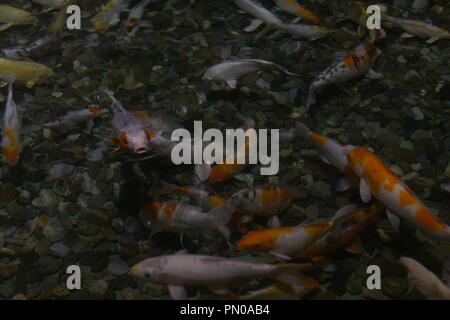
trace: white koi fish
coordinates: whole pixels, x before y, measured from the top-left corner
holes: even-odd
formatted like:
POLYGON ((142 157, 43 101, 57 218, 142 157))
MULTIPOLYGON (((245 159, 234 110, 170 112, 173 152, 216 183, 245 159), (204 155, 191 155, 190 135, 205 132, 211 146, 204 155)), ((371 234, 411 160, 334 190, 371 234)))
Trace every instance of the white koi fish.
POLYGON ((445 284, 433 273, 421 264, 415 260, 411 258, 407 257, 401 257, 400 262, 405 266, 409 273, 410 278, 415 286, 427 299, 432 300, 450 300, 450 288, 449 284, 445 284))
POLYGON ((291 76, 299 77, 299 75, 291 72, 279 65, 269 61, 258 59, 240 59, 238 60, 234 60, 224 61, 209 68, 204 74, 202 79, 220 82, 226 82, 229 87, 235 89, 237 85, 238 80, 249 74, 259 72, 270 69, 274 69, 291 76))
POLYGON ((238 7, 244 11, 250 14, 264 22, 270 25, 280 25, 283 21, 274 14, 259 4, 252 0, 233 0, 238 7))
POLYGON ((381 18, 401 28, 407 32, 402 35, 403 38, 415 36, 422 38, 428 38, 427 43, 431 44, 441 39, 450 39, 450 34, 448 31, 436 26, 417 20, 403 19, 391 17, 387 15, 383 15, 381 18))
POLYGON ((141 20, 144 14, 145 8, 151 0, 143 0, 140 2, 130 10, 130 11, 125 28, 126 31, 129 36, 134 36, 135 34, 139 29, 141 20))
POLYGON ((298 280, 298 271, 305 267, 297 264, 281 264, 275 265, 259 262, 247 261, 242 259, 224 258, 212 256, 187 254, 185 250, 176 254, 160 256, 146 259, 133 266, 131 269, 132 274, 141 279, 154 282, 168 285, 170 294, 173 299, 187 299, 187 295, 185 286, 205 286, 210 288, 214 293, 222 295, 228 293, 227 286, 232 282, 241 279, 252 279, 256 277, 269 277, 282 282, 292 285, 296 285, 301 292, 304 288, 304 281, 298 280))

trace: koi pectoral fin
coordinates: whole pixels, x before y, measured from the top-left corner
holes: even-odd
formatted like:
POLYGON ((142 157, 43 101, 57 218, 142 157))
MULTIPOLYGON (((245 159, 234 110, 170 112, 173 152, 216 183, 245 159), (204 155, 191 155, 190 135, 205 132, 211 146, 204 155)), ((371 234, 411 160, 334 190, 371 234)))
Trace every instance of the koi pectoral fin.
POLYGON ((388 210, 386 210, 386 213, 389 220, 394 229, 397 231, 399 230, 400 222, 401 224, 400 218, 392 213, 388 210))
POLYGON ((361 198, 364 203, 368 203, 371 201, 372 197, 371 190, 369 185, 366 180, 362 179, 360 181, 360 194, 361 198))
POLYGON ((425 42, 428 44, 432 44, 440 39, 439 37, 432 37, 425 42))
POLYGON ((318 265, 320 268, 326 272, 334 272, 338 269, 337 268, 327 257, 321 256, 319 257, 315 257, 310 260, 312 260, 314 264, 318 265))
POLYGON ((186 300, 187 298, 187 293, 185 287, 181 286, 179 286, 169 285, 168 287, 171 297, 175 300, 186 300))

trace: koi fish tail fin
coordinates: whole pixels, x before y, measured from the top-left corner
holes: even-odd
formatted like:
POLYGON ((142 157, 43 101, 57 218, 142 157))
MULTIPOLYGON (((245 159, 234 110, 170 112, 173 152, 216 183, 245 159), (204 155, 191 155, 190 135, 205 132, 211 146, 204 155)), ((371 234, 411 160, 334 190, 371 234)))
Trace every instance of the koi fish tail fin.
POLYGON ((284 263, 277 265, 277 273, 272 277, 276 280, 294 287, 297 293, 304 292, 308 288, 314 288, 318 286, 318 282, 313 278, 307 277, 301 274, 300 271, 310 269, 314 267, 312 263, 301 264, 284 263))
POLYGON ((296 124, 294 131, 294 136, 300 136, 300 137, 308 139, 310 135, 312 132, 303 122, 297 121, 296 124))
POLYGON ((229 247, 231 248, 232 246, 230 242, 230 237, 231 233, 227 225, 231 218, 231 217, 235 210, 235 206, 231 202, 227 201, 225 204, 212 208, 209 213, 215 227, 218 232, 223 235, 226 240, 229 247))

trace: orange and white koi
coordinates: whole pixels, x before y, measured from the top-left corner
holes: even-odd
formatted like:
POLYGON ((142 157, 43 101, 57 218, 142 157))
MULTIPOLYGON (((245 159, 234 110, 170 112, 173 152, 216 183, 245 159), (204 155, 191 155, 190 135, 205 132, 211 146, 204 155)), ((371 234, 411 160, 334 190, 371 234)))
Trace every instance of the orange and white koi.
POLYGON ((381 202, 386 208, 388 216, 395 227, 398 227, 399 220, 392 214, 394 214, 406 220, 418 228, 424 233, 432 238, 450 241, 450 227, 438 218, 433 215, 431 211, 427 208, 411 189, 374 154, 365 148, 349 145, 344 147, 344 151, 346 154, 351 168, 360 179, 360 193, 361 197, 364 202, 369 202, 373 196, 381 202))
POLYGON ((270 225, 278 227, 280 224, 277 217, 280 213, 287 209, 293 197, 286 189, 275 186, 264 186, 260 187, 253 187, 244 189, 237 192, 231 196, 230 200, 236 207, 236 209, 240 214, 251 218, 256 215, 261 216, 272 216, 270 225))
POLYGON ((355 48, 355 49, 347 53, 347 54, 342 61, 336 62, 317 76, 310 87, 307 102, 307 109, 312 105, 316 103, 316 92, 331 84, 335 84, 345 82, 349 80, 357 78, 365 74, 369 71, 372 64, 381 53, 379 49, 375 47, 373 41, 366 40, 355 48))
POLYGON ((350 168, 343 147, 340 143, 333 139, 323 136, 311 131, 304 123, 297 121, 293 134, 295 136, 300 136, 311 144, 319 151, 321 159, 326 163, 333 166, 345 175, 345 176, 338 181, 337 191, 342 191, 354 186, 354 182, 358 181, 357 177, 350 168))
POLYGON ((111 27, 115 25, 120 21, 119 17, 122 11, 126 10, 129 6, 129 0, 109 0, 107 4, 102 7, 101 11, 94 16, 91 21, 97 31, 103 33, 107 32, 111 27))
POLYGON ((184 187, 174 186, 174 190, 182 192, 186 194, 197 202, 199 206, 205 209, 210 209, 218 206, 223 205, 228 201, 216 195, 212 195, 209 191, 201 187, 192 186, 188 186, 184 187))
POLYGON ((422 38, 428 38, 427 43, 431 44, 441 39, 450 39, 450 32, 444 29, 434 25, 430 24, 417 20, 403 19, 391 17, 387 15, 383 15, 382 19, 391 23, 401 28, 407 32, 402 35, 403 38, 415 36, 422 38))
MULTIPOLYGON (((195 172, 201 181, 208 181, 208 183, 213 184, 220 182, 226 181, 234 177, 239 177, 240 172, 245 169, 246 165, 245 163, 238 163, 238 161, 242 156, 246 157, 250 150, 250 146, 254 146, 256 142, 256 134, 248 134, 241 149, 236 150, 235 154, 224 159, 223 163, 216 164, 212 167, 208 164, 195 165, 195 172)), ((254 121, 239 114, 237 116, 245 121, 245 130, 253 129, 255 125, 254 121)), ((246 177, 245 179, 249 185, 253 182, 246 177)))
POLYGON ((363 229, 370 224, 374 223, 378 218, 384 207, 380 202, 377 201, 367 208, 359 209, 354 205, 347 205, 338 210, 332 219, 334 225, 322 236, 305 248, 301 254, 296 258, 301 259, 309 259, 316 263, 325 267, 330 271, 330 264, 326 264, 326 257, 330 256, 339 249, 344 248, 348 251, 354 253, 360 253, 362 249, 358 236, 363 229))
POLYGON ((145 129, 144 122, 136 117, 124 108, 120 101, 116 100, 111 90, 107 88, 103 89, 103 91, 112 101, 111 107, 113 111, 114 115, 112 122, 116 135, 112 140, 113 143, 119 143, 120 145, 116 152, 130 151, 136 154, 142 154, 148 152, 150 149, 150 139, 156 135, 145 129))
POLYGON ((20 140, 21 121, 18 114, 17 107, 13 99, 13 81, 9 81, 8 94, 4 116, 3 121, 3 135, 1 144, 2 150, 5 156, 6 162, 10 165, 15 165, 18 163, 20 154, 22 151, 22 146, 20 140))
POLYGON ((78 110, 74 111, 70 111, 65 115, 60 117, 53 121, 44 124, 44 126, 52 128, 59 130, 69 130, 75 127, 80 123, 84 123, 102 115, 109 112, 109 110, 104 109, 97 106, 92 106, 85 109, 78 110))
POLYGON ((333 226, 333 221, 332 220, 322 223, 316 223, 304 226, 264 229, 250 232, 240 240, 237 243, 238 247, 243 250, 268 252, 273 255, 282 259, 287 260, 300 256, 305 248, 322 236, 333 226))
POLYGON ((320 21, 317 15, 308 9, 300 5, 297 1, 293 0, 275 0, 276 5, 282 10, 286 12, 297 16, 303 19, 309 20, 310 21, 316 24, 318 24, 320 21))
POLYGON ((131 9, 128 17, 126 27, 125 25, 125 30, 129 36, 134 36, 134 34, 138 31, 140 27, 140 23, 144 13, 145 8, 151 0, 143 0, 140 2, 135 6, 131 9))
POLYGON ((152 229, 150 237, 157 233, 164 231, 172 232, 181 234, 200 233, 206 235, 212 231, 215 231, 223 235, 226 240, 228 245, 231 247, 229 240, 230 234, 227 224, 234 210, 234 206, 228 203, 215 207, 208 212, 204 212, 202 208, 190 205, 177 201, 169 201, 165 202, 151 202, 144 205, 139 212, 139 216, 144 225, 152 229))
POLYGON ((250 279, 257 277, 268 277, 287 284, 297 286, 299 292, 305 285, 303 279, 298 278, 299 271, 303 269, 304 265, 294 264, 277 264, 277 265, 234 258, 225 258, 213 256, 189 254, 184 250, 176 254, 159 256, 146 259, 131 267, 131 273, 138 278, 145 280, 167 285, 172 299, 187 299, 187 295, 185 286, 205 286, 211 289, 215 293, 221 295, 229 294, 227 287, 232 281, 250 279))

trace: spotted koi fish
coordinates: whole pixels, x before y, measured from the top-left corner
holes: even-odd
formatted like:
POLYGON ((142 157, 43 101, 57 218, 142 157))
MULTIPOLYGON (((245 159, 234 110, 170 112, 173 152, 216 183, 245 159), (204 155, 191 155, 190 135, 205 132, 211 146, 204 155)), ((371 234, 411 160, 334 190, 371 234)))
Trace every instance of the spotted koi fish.
POLYGON ((230 233, 227 224, 234 210, 234 206, 229 203, 215 207, 208 212, 204 212, 202 208, 175 201, 169 201, 165 202, 153 202, 145 204, 140 210, 139 215, 145 226, 151 228, 151 237, 155 234, 164 231, 182 234, 198 233, 207 234, 212 231, 216 231, 224 236, 229 246, 232 247, 229 241, 230 233))
POLYGON ((322 236, 333 226, 333 221, 328 221, 324 223, 317 223, 304 226, 277 228, 259 230, 250 232, 240 240, 237 243, 238 247, 243 250, 265 252, 269 253, 284 260, 289 260, 301 254, 305 248, 322 236))
POLYGON ((74 128, 77 124, 86 122, 91 120, 104 114, 109 112, 108 110, 101 108, 97 106, 92 106, 85 109, 78 110, 74 111, 70 111, 65 115, 60 117, 55 120, 48 123, 44 124, 44 126, 60 130, 68 130, 74 128))
POLYGON ((320 21, 317 15, 308 9, 298 4, 298 2, 294 0, 275 0, 276 5, 282 10, 286 12, 297 16, 303 19, 305 19, 312 22, 316 24, 318 24, 320 21))
POLYGON ((256 215, 261 216, 271 216, 273 220, 271 221, 270 225, 279 227, 280 225, 277 216, 282 212, 288 208, 293 197, 287 190, 276 186, 264 186, 260 187, 253 187, 244 189, 234 193, 231 197, 231 202, 236 205, 236 210, 242 215, 251 218, 256 215))
POLYGON ((450 227, 438 218, 434 216, 430 210, 423 204, 411 189, 374 154, 365 148, 348 145, 343 148, 346 154, 351 168, 360 179, 360 191, 361 197, 364 202, 369 202, 373 196, 381 202, 386 208, 387 213, 394 226, 398 226, 399 220, 392 214, 394 214, 406 220, 418 228, 427 235, 435 239, 445 240, 450 241, 450 227))
POLYGON ((20 140, 21 121, 18 114, 17 107, 13 99, 13 81, 9 81, 8 94, 4 116, 3 121, 4 121, 3 128, 3 135, 1 144, 2 150, 5 156, 6 162, 10 165, 14 166, 18 163, 20 154, 22 151, 22 146, 20 140))
POLYGON ((334 65, 321 72, 315 79, 310 87, 307 102, 307 109, 312 105, 316 103, 316 91, 319 91, 329 85, 340 83, 363 76, 365 74, 369 71, 372 64, 381 53, 379 49, 375 47, 372 41, 368 41, 366 40, 355 48, 353 51, 348 52, 342 61, 335 62, 334 65))

